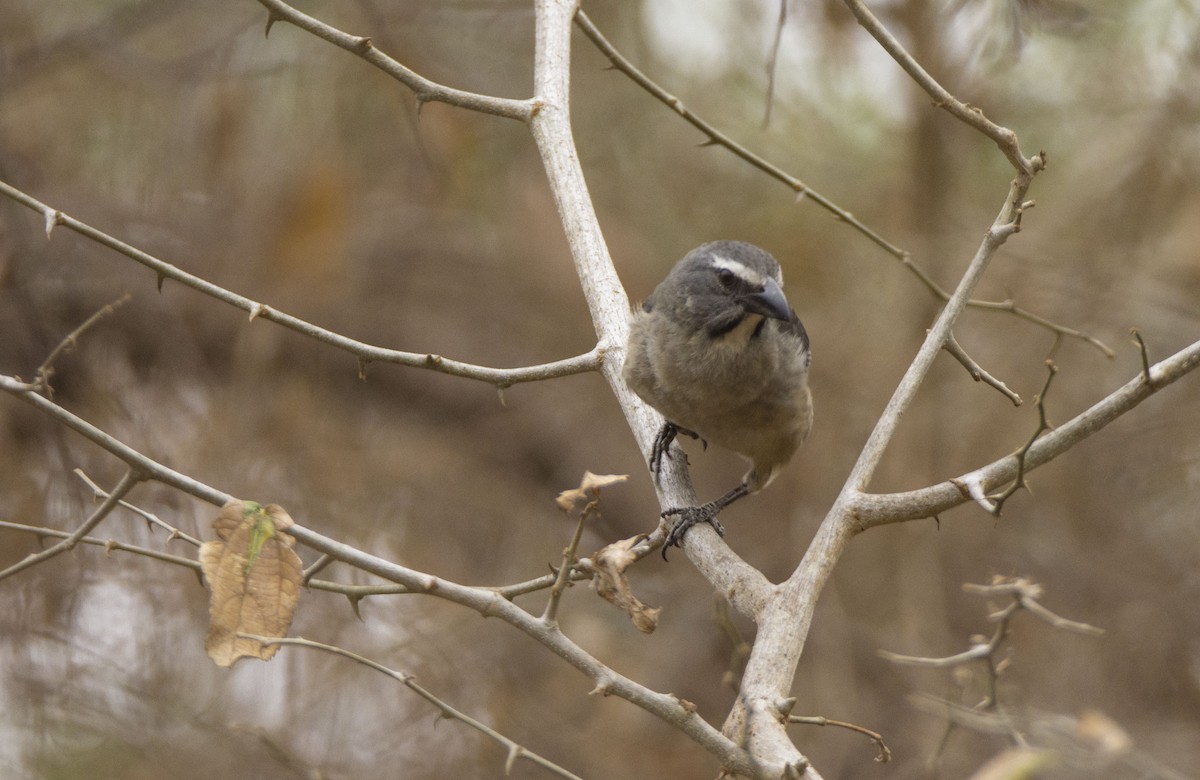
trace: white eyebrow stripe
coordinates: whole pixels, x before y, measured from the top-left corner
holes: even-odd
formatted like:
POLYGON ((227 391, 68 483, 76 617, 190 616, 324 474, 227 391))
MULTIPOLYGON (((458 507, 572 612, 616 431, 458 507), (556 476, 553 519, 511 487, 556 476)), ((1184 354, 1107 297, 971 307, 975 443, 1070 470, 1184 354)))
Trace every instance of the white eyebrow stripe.
POLYGON ((746 282, 752 285, 757 286, 761 285, 763 281, 761 275, 740 262, 717 255, 713 255, 712 260, 713 267, 730 271, 746 282))

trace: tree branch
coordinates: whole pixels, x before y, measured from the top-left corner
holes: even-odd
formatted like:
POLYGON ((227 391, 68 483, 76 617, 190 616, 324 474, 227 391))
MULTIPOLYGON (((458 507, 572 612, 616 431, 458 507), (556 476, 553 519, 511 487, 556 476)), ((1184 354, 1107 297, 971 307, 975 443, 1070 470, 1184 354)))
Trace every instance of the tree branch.
POLYGON ((74 548, 81 540, 111 513, 122 497, 145 477, 137 471, 131 468, 121 479, 106 499, 77 530, 49 548, 40 552, 31 554, 21 561, 0 572, 0 581, 18 573, 74 548))
POLYGON ((245 297, 185 271, 47 205, 0 180, 0 193, 46 217, 48 226, 61 225, 125 256, 154 271, 160 280, 171 279, 212 298, 249 313, 249 320, 261 319, 273 322, 300 334, 355 355, 363 366, 370 362, 383 362, 424 369, 489 383, 502 389, 520 383, 548 380, 598 370, 603 360, 603 350, 598 346, 581 355, 545 364, 511 369, 492 368, 465 363, 434 354, 413 353, 373 346, 321 327, 245 297))
POLYGON ((961 121, 993 140, 1021 176, 1031 177, 1045 166, 1045 157, 1040 153, 1032 158, 1026 158, 1021 152, 1016 134, 1012 131, 988 120, 980 109, 961 102, 942 86, 902 47, 898 41, 866 7, 862 0, 844 0, 845 4, 863 28, 867 30, 917 84, 932 97, 935 106, 942 108, 961 121))
POLYGON ((419 696, 434 705, 444 718, 459 721, 487 736, 506 748, 508 755, 505 765, 505 774, 509 775, 517 758, 524 758, 544 768, 561 777, 581 780, 578 776, 521 745, 515 741, 452 706, 416 682, 412 675, 398 672, 370 659, 339 647, 302 638, 268 637, 238 632, 238 636, 258 641, 265 645, 275 645, 294 646, 319 650, 347 658, 368 668, 381 673, 403 684, 419 696))
POLYGON ((351 35, 303 13, 279 0, 258 0, 269 12, 264 34, 268 35, 276 21, 285 21, 359 57, 378 68, 411 90, 420 104, 433 101, 445 103, 470 110, 528 122, 539 108, 536 100, 514 100, 473 93, 444 86, 421 76, 377 49, 368 37, 351 35))
MULTIPOLYGON (((1034 441, 1025 454, 1025 472, 1030 471, 1048 462, 1104 428, 1154 394, 1200 366, 1200 340, 1144 371, 1075 417, 1034 441)), ((942 483, 913 491, 883 494, 860 493, 854 500, 852 510, 861 530, 886 524, 930 517, 972 500, 961 486, 975 480, 986 492, 1011 482, 1016 476, 1018 465, 1016 457, 1009 455, 973 471, 942 483)))

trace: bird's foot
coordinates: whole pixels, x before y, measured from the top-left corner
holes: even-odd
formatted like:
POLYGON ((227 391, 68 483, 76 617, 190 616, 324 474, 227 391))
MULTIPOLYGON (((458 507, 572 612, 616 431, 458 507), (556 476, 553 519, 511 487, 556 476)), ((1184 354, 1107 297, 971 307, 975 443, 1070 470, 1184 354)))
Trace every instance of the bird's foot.
POLYGON ((726 532, 717 517, 722 507, 718 502, 711 502, 697 507, 670 508, 660 513, 664 519, 673 516, 679 517, 668 531, 662 549, 663 560, 667 560, 667 549, 673 546, 680 547, 685 534, 694 526, 701 523, 708 523, 722 538, 726 532))
MULTIPOLYGON (((649 461, 649 467, 657 485, 661 477, 663 458, 671 459, 670 448, 678 434, 682 434, 691 438, 700 440, 704 448, 707 449, 707 441, 693 431, 681 427, 671 422, 665 422, 655 439, 649 461)), ((685 453, 685 464, 688 463, 685 453)))

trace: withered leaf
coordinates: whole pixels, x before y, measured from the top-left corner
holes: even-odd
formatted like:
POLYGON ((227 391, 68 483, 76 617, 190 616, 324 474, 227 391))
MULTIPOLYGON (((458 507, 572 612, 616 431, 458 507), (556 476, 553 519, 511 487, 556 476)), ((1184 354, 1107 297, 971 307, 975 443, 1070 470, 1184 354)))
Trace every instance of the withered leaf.
POLYGON ((639 535, 607 545, 591 556, 593 572, 593 585, 599 595, 628 614, 634 626, 643 633, 651 633, 656 629, 660 608, 649 608, 633 594, 629 581, 624 572, 637 559, 632 549, 645 535, 639 535))
POLYGON ((558 507, 565 512, 570 512, 581 503, 585 504, 597 497, 600 489, 627 480, 629 475, 596 475, 589 471, 585 471, 579 487, 563 491, 559 495, 556 500, 558 507))
POLYGON ((279 505, 264 506, 252 501, 233 500, 222 507, 212 526, 219 538, 201 545, 199 556, 206 584, 210 591, 210 626, 206 641, 206 651, 218 666, 229 667, 242 656, 268 660, 277 652, 279 645, 264 645, 256 640, 236 636, 241 633, 273 637, 286 635, 291 623, 302 578, 302 562, 293 549, 295 539, 283 531, 295 523, 279 505))

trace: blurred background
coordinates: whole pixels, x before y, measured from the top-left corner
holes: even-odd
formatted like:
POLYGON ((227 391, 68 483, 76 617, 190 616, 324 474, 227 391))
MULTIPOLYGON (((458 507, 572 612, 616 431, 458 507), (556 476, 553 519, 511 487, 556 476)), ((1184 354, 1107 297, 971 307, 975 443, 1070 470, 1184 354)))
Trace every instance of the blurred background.
MULTIPOLYGON (((550 194, 526 127, 432 103, 418 114, 411 94, 357 58, 282 23, 264 40, 264 9, 246 0, 199 3, 0 0, 0 178, 75 217, 231 290, 371 344, 511 368, 586 353, 595 340, 550 194)), ((0 372, 29 377, 64 335, 126 291, 134 297, 57 363, 54 399, 146 454, 226 492, 286 507, 299 522, 377 554, 467 584, 504 584, 536 577, 558 560, 573 528, 552 502, 586 470, 632 476, 604 494, 603 519, 584 534, 584 551, 654 527, 658 510, 643 460, 604 381, 592 374, 506 390, 422 371, 372 364, 362 382, 355 359, 185 289, 61 227, 46 241, 40 216, 7 200, 0 204, 0 372)), ((1005 314, 971 310, 955 331, 964 348, 1027 401, 1019 409, 943 356, 908 414, 872 489, 907 490, 946 479, 1016 450, 1034 430, 1048 356, 1061 368, 1046 404, 1051 423, 1063 422, 1138 374, 1137 327, 1156 360, 1200 338, 1200 16, 1191 0, 892 0, 871 5, 934 77, 1050 160, 1029 194, 1038 202, 993 265, 977 295, 1018 305, 1107 342, 1117 357, 1005 314)), ((877 651, 949 656, 992 627, 962 583, 1020 574, 1044 583, 1051 610, 1107 629, 1100 639, 1062 633, 1028 617, 1017 619, 1000 697, 1012 710, 1073 714, 1096 709, 1119 723, 1147 759, 1188 777, 1200 759, 1200 376, 1178 382, 1032 477, 997 520, 971 504, 933 520, 878 529, 855 539, 824 593, 796 680, 797 712, 856 722, 884 734, 894 761, 879 766, 869 740, 840 730, 797 726, 796 741, 827 777, 964 778, 1006 744, 957 729, 909 704, 918 691, 974 704, 980 681, 892 666, 877 651)), ((16 778, 384 778, 501 777, 503 749, 371 672, 338 658, 285 648, 274 661, 218 670, 204 655, 207 594, 191 571, 90 547, 0 583, 0 775, 16 778)), ((939 306, 896 259, 806 200, 734 158, 633 85, 576 32, 572 81, 575 137, 609 247, 632 300, 642 299, 687 249, 718 237, 752 240, 781 259, 789 296, 813 338, 816 429, 794 462, 769 490, 722 515, 734 550, 775 580, 791 573, 939 306)), ((792 3, 782 37, 771 121, 763 125, 777 2, 588 2, 590 16, 625 54, 703 117, 839 204, 906 251, 943 286, 952 288, 1003 201, 1012 172, 993 144, 935 108, 834 0, 792 3)), ((342 598, 306 591, 292 633, 347 647, 407 673, 470 714, 586 778, 716 776, 716 762, 652 717, 619 699, 588 697, 589 681, 511 628, 431 598, 368 598, 358 619, 342 598)), ((733 655, 708 586, 679 553, 666 565, 653 555, 632 572, 639 597, 663 610, 658 632, 645 637, 583 585, 566 595, 564 631, 621 673, 689 700, 719 725, 736 695, 722 680, 733 655)), ((302 9, 372 42, 421 74, 455 87, 522 99, 531 93, 533 18, 529 2, 307 2, 302 9)), ((11 397, 0 398, 0 519, 74 529, 93 506, 75 467, 111 488, 124 469, 115 459, 11 397)), ((204 538, 217 510, 162 486, 142 484, 129 500, 204 538)), ((745 470, 733 454, 689 446, 697 490, 706 498, 724 492, 745 470)), ((116 512, 97 534, 193 557, 193 549, 116 512)), ((0 530, 0 567, 38 548, 30 536, 0 530)), ((546 777, 545 771, 518 761, 512 777, 546 777)), ((368 581, 336 566, 331 579, 368 581)), ((1059 766, 1045 776, 1091 776, 1059 766)), ((544 594, 519 601, 539 611, 544 594)))

